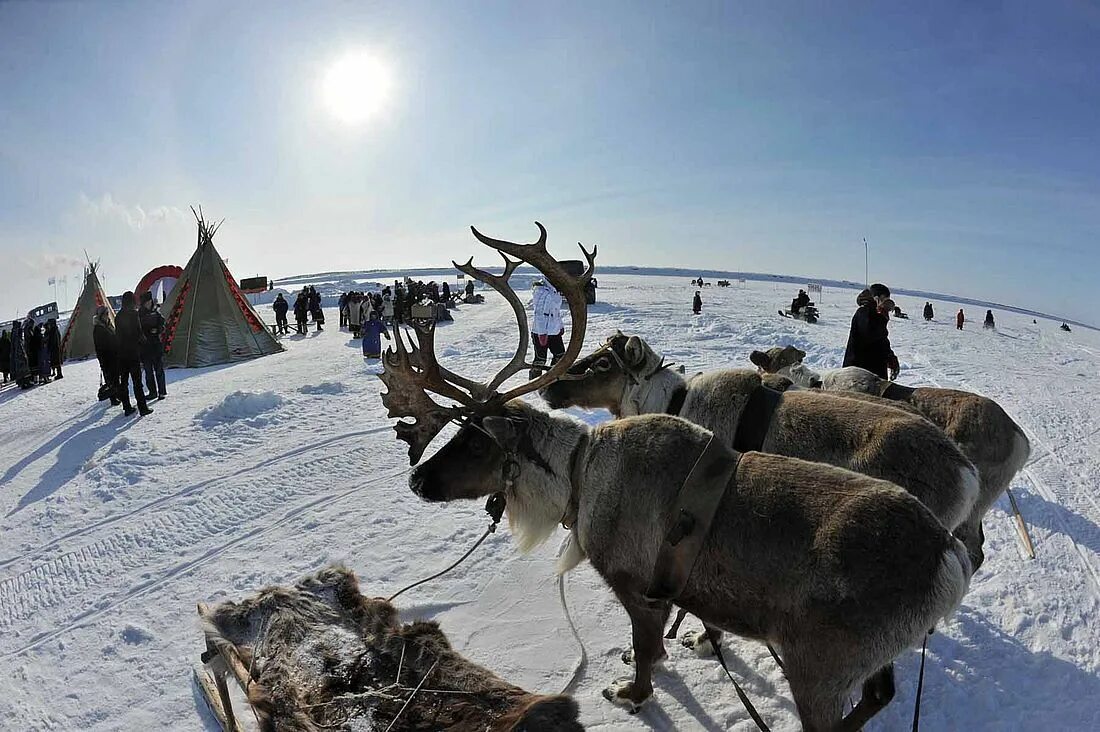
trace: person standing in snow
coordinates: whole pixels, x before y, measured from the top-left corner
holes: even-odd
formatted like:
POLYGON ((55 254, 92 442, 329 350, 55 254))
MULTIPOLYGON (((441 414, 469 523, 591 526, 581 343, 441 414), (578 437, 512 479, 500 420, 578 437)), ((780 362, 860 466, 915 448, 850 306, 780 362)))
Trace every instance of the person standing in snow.
POLYGON ((366 318, 361 325, 362 344, 363 356, 369 359, 376 359, 381 357, 381 337, 383 336, 388 340, 392 339, 389 332, 376 311, 369 309, 364 316, 366 318))
POLYGON ((307 331, 306 324, 309 306, 308 303, 308 293, 304 288, 298 295, 295 302, 294 309, 296 320, 297 333, 300 335, 305 335, 307 331))
POLYGON ((693 299, 692 310, 694 315, 698 315, 701 313, 702 305, 701 293, 697 290, 694 295, 693 299))
POLYGON ((317 333, 322 331, 325 320, 324 314, 321 302, 321 296, 317 293, 316 289, 310 286, 310 292, 308 301, 310 313, 315 324, 317 333))
POLYGON ((451 292, 450 287, 448 282, 444 281, 442 284, 442 295, 443 301, 446 305, 450 306, 451 302, 451 292))
POLYGON ((993 314, 991 310, 987 310, 984 322, 984 329, 995 329, 995 323, 993 314))
POLYGON ((48 340, 44 328, 40 325, 35 325, 34 331, 37 341, 37 357, 39 378, 39 382, 43 384, 48 383, 52 380, 50 364, 49 349, 48 340))
POLYGON ((956 316, 956 324, 957 330, 963 330, 963 326, 965 321, 964 311, 960 308, 956 316))
POLYGON ((58 328, 56 319, 51 319, 47 321, 45 328, 45 337, 48 349, 50 364, 51 376, 59 380, 63 378, 62 368, 61 347, 61 336, 58 328))
POLYGON ((923 312, 923 316, 926 321, 930 321, 934 319, 934 314, 933 307, 931 303, 926 301, 923 312))
POLYGON ((277 331, 280 335, 289 333, 289 327, 287 317, 287 313, 289 309, 289 305, 285 299, 283 293, 279 293, 273 303, 272 308, 275 312, 276 318, 277 331))
POLYGON ((898 360, 891 348, 888 330, 889 314, 894 306, 889 289, 884 284, 874 283, 857 296, 857 312, 853 315, 843 363, 843 367, 856 366, 872 372, 884 379, 896 379, 900 369, 898 360))
POLYGON ((338 303, 339 314, 340 318, 339 327, 342 328, 348 325, 348 306, 350 293, 342 293, 339 298, 338 303))
POLYGON ((135 397, 140 415, 145 416, 152 413, 147 403, 145 393, 142 387, 141 364, 141 355, 145 342, 139 315, 135 305, 135 297, 133 291, 127 291, 122 294, 121 309, 115 320, 120 394, 126 416, 135 412, 128 398, 129 383, 132 383, 135 397))
POLYGON ((42 369, 41 351, 43 343, 41 327, 35 324, 31 318, 26 318, 23 327, 26 355, 31 376, 35 383, 44 384, 47 380, 47 370, 42 369))
POLYGON ((114 326, 109 316, 109 309, 105 306, 98 306, 94 317, 93 338, 96 354, 110 397, 111 404, 117 407, 120 403, 119 394, 120 390, 117 357, 117 339, 114 326))
POLYGON ((11 371, 11 339, 9 331, 4 331, 0 333, 0 373, 2 373, 2 383, 6 384, 9 379, 11 371))
POLYGON ((352 338, 359 338, 361 334, 361 329, 363 321, 363 298, 357 293, 353 293, 348 301, 348 325, 352 338))
POLYGON ((163 359, 164 348, 162 339, 165 321, 153 299, 152 292, 146 291, 141 296, 141 305, 139 316, 144 342, 142 348, 141 358, 144 368, 146 387, 149 392, 147 399, 163 400, 166 396, 166 379, 163 359))
POLYGON ((529 372, 529 379, 537 378, 543 372, 547 359, 547 351, 552 352, 551 366, 557 363, 564 354, 565 349, 562 338, 564 329, 561 313, 562 295, 548 282, 536 280, 532 302, 533 315, 532 340, 535 351, 532 368, 529 372))
POLYGON ((395 309, 394 302, 388 289, 388 287, 382 298, 382 319, 384 324, 388 326, 393 324, 395 313, 395 309))

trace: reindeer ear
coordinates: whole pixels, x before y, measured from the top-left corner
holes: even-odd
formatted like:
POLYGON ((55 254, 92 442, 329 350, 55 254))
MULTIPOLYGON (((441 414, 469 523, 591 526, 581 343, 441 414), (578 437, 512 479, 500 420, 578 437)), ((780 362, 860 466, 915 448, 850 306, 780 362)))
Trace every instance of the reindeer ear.
POLYGON ((516 450, 520 441, 521 431, 516 421, 507 417, 495 416, 487 416, 482 421, 481 426, 497 443, 503 450, 511 452, 516 450))
POLYGON ((646 359, 646 352, 647 348, 640 338, 636 336, 632 336, 628 338, 624 351, 624 359, 627 365, 633 367, 637 367, 643 365, 646 359))

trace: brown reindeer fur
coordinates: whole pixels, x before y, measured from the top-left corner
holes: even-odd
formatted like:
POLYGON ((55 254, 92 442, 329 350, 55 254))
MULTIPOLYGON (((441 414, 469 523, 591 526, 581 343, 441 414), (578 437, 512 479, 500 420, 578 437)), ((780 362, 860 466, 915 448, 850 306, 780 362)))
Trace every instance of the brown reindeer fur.
MULTIPOLYGON (((858 404, 813 390, 792 390, 784 393, 763 442, 762 451, 834 465, 893 482, 917 496, 951 530, 970 514, 978 493, 978 478, 972 464, 954 443, 926 419, 883 404, 858 404)), ((540 393, 552 408, 569 406, 606 407, 618 416, 666 412, 672 395, 679 389, 686 395, 678 415, 714 432, 725 445, 732 445, 751 393, 763 383, 761 375, 750 369, 719 369, 686 377, 666 369, 654 370, 661 359, 640 337, 617 334, 601 349, 576 363, 570 372, 575 378, 554 383, 540 393), (607 358, 606 349, 614 349, 618 358, 607 358)))
POLYGON ((891 383, 861 369, 847 368, 825 373, 823 378, 777 359, 761 368, 770 373, 785 371, 801 378, 805 383, 816 378, 828 393, 865 401, 888 401, 898 407, 916 411, 936 425, 955 442, 977 469, 980 480, 979 495, 971 511, 956 533, 966 544, 975 568, 979 567, 984 559, 980 521, 1009 486, 1015 475, 1022 469, 1030 455, 1030 444, 1024 432, 994 400, 966 391, 933 387, 903 387, 896 385, 888 392, 891 383), (893 395, 890 400, 881 399, 884 392, 893 395))
MULTIPOLYGON (((695 566, 677 603, 712 627, 771 642, 778 650, 805 730, 856 729, 840 726, 847 695, 865 681, 864 698, 857 707, 863 721, 889 701, 889 695, 866 692, 887 689, 891 662, 900 652, 919 644, 925 633, 956 608, 967 590, 971 569, 964 548, 920 501, 893 484, 831 466, 763 453, 746 453, 725 490, 695 566)), ((573 499, 576 509, 567 564, 574 565, 587 556, 623 605, 632 621, 635 679, 608 687, 605 697, 635 710, 652 695, 651 669, 664 654, 662 636, 670 605, 645 598, 660 547, 671 524, 675 497, 713 434, 676 416, 648 415, 611 421, 592 429, 560 413, 544 413, 519 400, 508 403, 504 414, 476 418, 412 473, 409 487, 425 500, 448 501, 506 491, 510 524, 527 536, 548 536, 573 499), (502 467, 514 459, 516 480, 506 486, 502 467)))
POLYGON ((566 697, 534 695, 504 681, 455 652, 437 624, 428 621, 399 625, 397 608, 385 601, 360 595, 357 578, 350 570, 333 566, 303 579, 292 587, 268 587, 245 601, 220 603, 204 619, 206 637, 217 646, 231 645, 254 672, 249 696, 264 732, 319 732, 330 730, 385 730, 396 717, 395 731, 428 732, 443 730, 478 732, 581 730, 575 702, 566 697), (400 707, 438 661, 423 689, 461 691, 458 695, 420 691, 402 713, 400 707))

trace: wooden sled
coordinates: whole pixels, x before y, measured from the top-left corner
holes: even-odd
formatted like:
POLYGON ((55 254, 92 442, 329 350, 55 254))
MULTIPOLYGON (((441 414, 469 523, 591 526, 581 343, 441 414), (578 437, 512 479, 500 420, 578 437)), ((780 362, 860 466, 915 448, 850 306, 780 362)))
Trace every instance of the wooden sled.
MULTIPOLYGON (((218 649, 207 640, 207 649, 200 655, 201 663, 194 667, 194 678, 204 698, 208 709, 218 722, 224 732, 245 732, 245 728, 238 719, 232 705, 227 678, 232 678, 246 696, 251 680, 249 673, 233 648, 218 649)), ((204 603, 199 603, 197 608, 199 616, 205 619, 210 613, 209 607, 204 603)))

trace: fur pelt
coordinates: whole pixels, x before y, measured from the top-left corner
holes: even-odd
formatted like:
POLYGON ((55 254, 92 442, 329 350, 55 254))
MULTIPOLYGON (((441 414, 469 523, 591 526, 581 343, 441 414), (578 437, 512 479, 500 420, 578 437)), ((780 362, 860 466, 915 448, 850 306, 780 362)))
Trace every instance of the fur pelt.
POLYGON ((320 732, 324 730, 385 730, 396 719, 392 729, 419 732, 446 730, 480 732, 581 730, 576 703, 568 697, 533 695, 496 677, 492 672, 467 660, 453 650, 436 622, 398 623, 398 609, 384 600, 361 595, 355 575, 346 568, 333 565, 288 587, 269 587, 240 602, 225 602, 212 609, 203 620, 207 639, 218 647, 232 646, 255 679, 248 694, 264 732, 320 732), (411 693, 424 680, 424 686, 415 696, 411 693), (411 694, 413 702, 400 711, 411 694))

